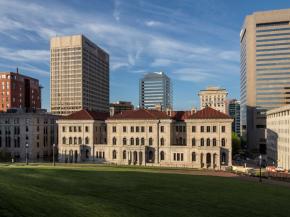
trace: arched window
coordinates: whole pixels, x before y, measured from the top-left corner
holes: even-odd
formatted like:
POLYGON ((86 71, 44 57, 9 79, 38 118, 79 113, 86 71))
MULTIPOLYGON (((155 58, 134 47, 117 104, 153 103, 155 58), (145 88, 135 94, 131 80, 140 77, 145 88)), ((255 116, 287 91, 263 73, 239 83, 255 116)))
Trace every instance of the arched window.
POLYGON ((163 146, 164 146, 164 138, 161 138, 160 141, 160 145, 163 146))
POLYGON ((196 141, 195 138, 192 138, 192 146, 195 146, 196 145, 196 141))
POLYGON ((74 144, 77 144, 77 137, 74 137, 74 144))
POLYGON ((96 153, 96 158, 99 158, 98 151, 96 153))
POLYGON ((192 152, 192 161, 196 161, 196 153, 194 152, 192 152))
MULTIPOLYGON (((66 137, 63 137, 62 142, 64 144, 66 144, 66 137)), ((1 138, 0 137, 0 139, 1 139, 1 138)))
POLYGON ((112 155, 113 159, 116 159, 117 158, 117 154, 116 150, 113 150, 112 155))
POLYGON ((123 145, 127 145, 127 140, 124 136, 123 141, 123 145))
POLYGON ((87 136, 85 139, 85 144, 89 144, 89 138, 87 136))
POLYGON ((126 151, 124 149, 123 154, 123 159, 126 159, 126 151))
POLYGON ((152 146, 153 144, 153 139, 151 138, 149 138, 149 146, 152 146))
POLYGON ((202 137, 200 141, 200 146, 204 146, 204 139, 202 137))
POLYGON ((113 145, 116 145, 117 141, 118 140, 114 137, 113 136, 112 141, 113 145))
POLYGON ((209 145, 210 147, 210 139, 208 138, 206 143, 208 147, 209 145))
POLYGON ((216 138, 214 138, 213 141, 213 146, 216 146, 216 138))
POLYGON ((69 137, 69 144, 72 144, 72 137, 69 137))
POLYGON ((161 151, 160 154, 160 160, 164 160, 165 158, 165 156, 164 151, 161 151))
POLYGON ((136 138, 136 145, 139 145, 139 138, 136 138))
POLYGON ((144 138, 141 138, 141 145, 144 145, 145 143, 145 142, 144 138))
POLYGON ((222 138, 221 143, 222 146, 225 146, 225 140, 226 139, 222 138))
POLYGON ((131 138, 130 141, 130 145, 134 145, 134 138, 131 138))

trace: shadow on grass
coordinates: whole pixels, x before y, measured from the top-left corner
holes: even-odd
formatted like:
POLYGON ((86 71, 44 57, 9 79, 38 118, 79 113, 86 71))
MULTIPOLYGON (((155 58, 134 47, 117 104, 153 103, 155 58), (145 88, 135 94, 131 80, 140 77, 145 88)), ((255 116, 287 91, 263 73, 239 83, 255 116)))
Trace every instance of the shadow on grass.
POLYGON ((288 216, 290 209, 289 205, 290 189, 259 184, 231 178, 183 175, 178 174, 150 173, 140 170, 134 171, 124 168, 103 167, 83 168, 22 167, 0 167, 0 216, 25 216, 29 217, 36 216, 110 216, 204 216, 278 216, 288 216), (265 204, 274 204, 279 200, 279 206, 265 206, 265 204))

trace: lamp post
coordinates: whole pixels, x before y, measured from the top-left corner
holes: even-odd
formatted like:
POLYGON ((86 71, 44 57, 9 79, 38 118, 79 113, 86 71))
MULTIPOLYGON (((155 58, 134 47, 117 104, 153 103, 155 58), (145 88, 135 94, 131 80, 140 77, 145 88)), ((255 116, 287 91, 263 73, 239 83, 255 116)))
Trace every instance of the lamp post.
POLYGON ((53 144, 53 166, 55 166, 55 146, 57 145, 53 144))
POLYGON ((28 165, 28 148, 29 146, 27 142, 25 145, 25 147, 26 153, 25 151, 26 155, 26 165, 28 165))
POLYGON ((262 166, 262 156, 260 153, 259 157, 259 161, 260 171, 259 178, 259 182, 262 182, 261 172, 262 166))

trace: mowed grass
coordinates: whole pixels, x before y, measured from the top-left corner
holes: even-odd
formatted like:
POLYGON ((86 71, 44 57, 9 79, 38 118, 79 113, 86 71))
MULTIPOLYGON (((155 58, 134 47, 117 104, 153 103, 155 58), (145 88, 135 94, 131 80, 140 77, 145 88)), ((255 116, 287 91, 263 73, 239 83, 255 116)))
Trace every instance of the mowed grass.
POLYGON ((221 217, 234 216, 256 217, 277 216, 290 216, 290 188, 244 181, 234 178, 214 177, 158 173, 153 169, 101 167, 91 166, 87 168, 82 167, 14 166, 0 166, 0 216, 31 217, 44 217, 49 216, 64 217, 119 216, 129 217, 133 216, 160 217, 195 216, 221 217))

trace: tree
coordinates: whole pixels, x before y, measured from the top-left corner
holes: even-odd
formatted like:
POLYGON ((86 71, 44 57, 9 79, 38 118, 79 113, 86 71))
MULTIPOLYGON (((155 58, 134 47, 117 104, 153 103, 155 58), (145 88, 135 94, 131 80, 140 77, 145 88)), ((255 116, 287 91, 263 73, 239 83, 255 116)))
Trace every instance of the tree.
POLYGON ((232 151, 233 155, 238 154, 241 149, 241 140, 239 136, 234 132, 232 134, 232 151))

